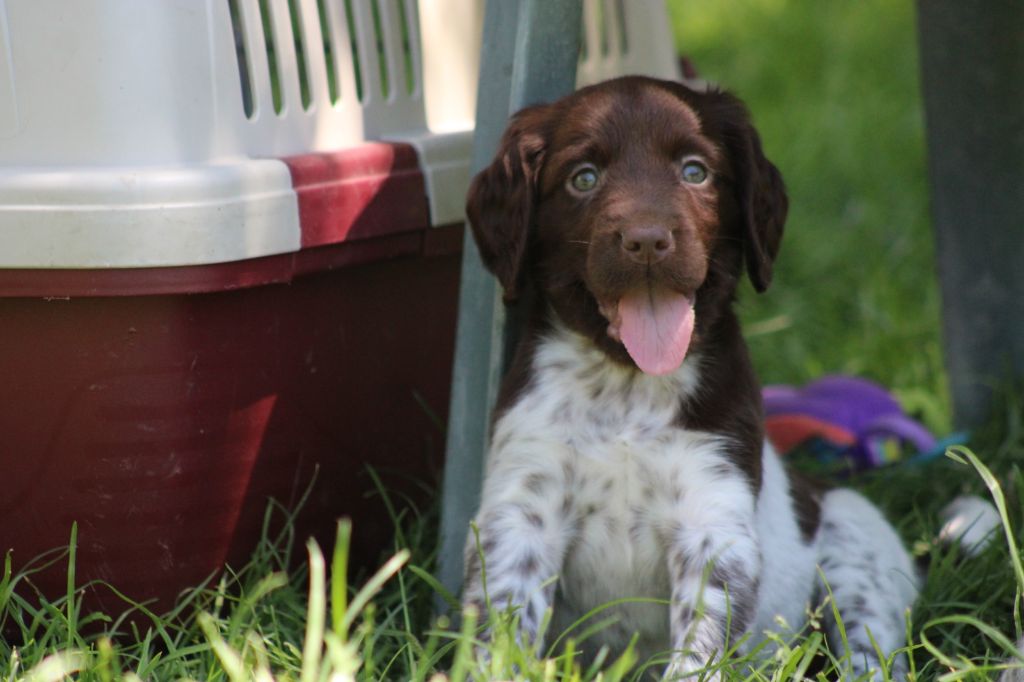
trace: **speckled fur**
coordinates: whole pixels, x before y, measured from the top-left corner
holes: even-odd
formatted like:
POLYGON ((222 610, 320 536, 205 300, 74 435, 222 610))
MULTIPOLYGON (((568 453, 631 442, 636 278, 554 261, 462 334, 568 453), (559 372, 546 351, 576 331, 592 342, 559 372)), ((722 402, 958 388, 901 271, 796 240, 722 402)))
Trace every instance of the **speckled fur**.
MULTIPOLYGON (((591 655, 601 646, 621 647, 636 631, 641 657, 676 650, 666 678, 697 670, 747 633, 749 648, 768 630, 794 632, 803 626, 807 609, 822 597, 817 569, 820 563, 845 620, 856 669, 879 668, 866 631, 889 653, 902 643, 904 615, 916 592, 913 566, 890 526, 868 502, 850 490, 833 491, 825 496, 822 525, 810 543, 802 540, 784 468, 772 449, 765 447, 763 487, 756 498, 731 460, 726 437, 673 426, 681 404, 700 399, 701 356, 690 356, 675 374, 654 378, 610 363, 582 337, 558 328, 537 345, 531 382, 495 425, 478 523, 490 599, 495 606, 518 606, 522 631, 534 636, 546 609, 553 607, 552 632, 561 632, 591 609, 624 597, 667 601, 623 603, 601 613, 617 621, 583 645, 591 655)), ((463 599, 479 605, 484 602, 476 537, 467 542, 467 579, 463 599)))
MULTIPOLYGON (((528 326, 499 396, 477 528, 467 544, 464 602, 516 608, 525 638, 535 639, 548 609, 553 609, 551 632, 561 632, 594 608, 625 599, 600 613, 615 622, 580 645, 591 655, 600 647, 622 648, 636 632, 640 657, 666 656, 665 679, 689 676, 716 661, 740 638, 748 649, 772 629, 792 633, 802 629, 807 611, 827 594, 817 572, 820 566, 845 622, 855 670, 878 668, 871 637, 887 657, 902 641, 904 612, 917 593, 913 568, 893 530, 868 502, 852 491, 825 492, 789 475, 764 439, 760 390, 731 305, 744 268, 758 292, 768 288, 788 206, 781 175, 765 157, 742 103, 726 92, 695 92, 675 83, 631 76, 584 89, 553 104, 527 108, 512 118, 493 163, 474 178, 466 210, 483 262, 496 274, 510 302, 532 287, 528 326), (615 302, 640 286, 693 296, 695 328, 683 365, 665 377, 641 373, 615 333, 615 302), (646 260, 624 248, 624 234, 637 225, 662 230, 669 248, 646 260), (707 181, 687 184, 678 173, 682 158, 699 158, 707 170, 707 181), (591 191, 572 191, 567 183, 582 163, 601 177, 591 191)), ((844 646, 835 624, 828 622, 834 651, 844 646)))

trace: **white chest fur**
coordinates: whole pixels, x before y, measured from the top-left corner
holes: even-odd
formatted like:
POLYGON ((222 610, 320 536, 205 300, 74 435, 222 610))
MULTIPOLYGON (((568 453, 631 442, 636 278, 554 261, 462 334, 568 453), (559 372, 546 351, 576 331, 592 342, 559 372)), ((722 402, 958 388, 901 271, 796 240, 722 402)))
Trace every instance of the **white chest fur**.
POLYGON ((854 654, 850 662, 858 672, 876 664, 875 642, 887 653, 899 646, 903 630, 902 613, 913 601, 916 590, 911 561, 883 516, 862 497, 848 490, 829 491, 821 500, 821 525, 811 539, 803 537, 795 514, 789 477, 771 447, 762 449, 761 484, 757 492, 735 461, 729 436, 687 429, 678 415, 686 404, 700 405, 700 357, 691 355, 675 374, 653 378, 615 365, 584 340, 566 331, 556 331, 536 348, 530 383, 495 424, 478 521, 479 543, 470 535, 464 601, 482 608, 486 596, 500 608, 509 603, 517 608, 523 633, 538 634, 546 609, 555 606, 550 632, 558 634, 596 608, 595 622, 613 618, 614 622, 581 646, 592 651, 603 643, 621 647, 637 632, 640 658, 673 649, 667 677, 698 669, 745 634, 749 646, 760 640, 766 630, 799 629, 818 584, 818 566, 825 573, 833 601, 844 618, 858 624, 840 636, 837 624, 825 622, 830 637, 854 654))
MULTIPOLYGON (((545 523, 538 525, 537 551, 561 550, 562 560, 552 567, 560 577, 554 628, 566 627, 587 611, 614 601, 621 602, 609 610, 619 621, 596 640, 620 641, 636 630, 652 650, 668 648, 670 582, 667 549, 683 530, 694 528, 733 533, 733 524, 753 536, 757 510, 790 516, 759 525, 781 526, 784 535, 793 535, 788 550, 799 544, 784 472, 775 462, 765 482, 780 488, 759 505, 746 478, 729 459, 727 437, 683 428, 676 422, 683 402, 699 399, 700 357, 690 356, 676 373, 663 377, 646 376, 610 363, 605 356, 569 332, 560 332, 539 345, 534 362, 532 380, 518 400, 496 423, 480 519, 504 504, 523 504, 545 523)), ((813 580, 813 559, 809 559, 805 582, 808 595, 813 580)))

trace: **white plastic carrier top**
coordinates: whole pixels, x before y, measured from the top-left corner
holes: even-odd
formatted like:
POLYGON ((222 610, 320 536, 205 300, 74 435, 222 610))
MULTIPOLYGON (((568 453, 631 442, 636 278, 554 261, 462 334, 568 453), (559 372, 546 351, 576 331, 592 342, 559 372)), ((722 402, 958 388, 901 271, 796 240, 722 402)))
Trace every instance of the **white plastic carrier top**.
MULTIPOLYGON (((175 266, 227 262, 300 250, 300 218, 288 166, 279 158, 352 147, 374 141, 405 141, 416 147, 425 178, 432 225, 460 223, 468 178, 483 9, 480 0, 193 0, 0 0, 0 268, 89 268, 175 266)), ((627 73, 679 77, 668 18, 661 0, 584 0, 584 46, 577 79, 580 85, 627 73)))

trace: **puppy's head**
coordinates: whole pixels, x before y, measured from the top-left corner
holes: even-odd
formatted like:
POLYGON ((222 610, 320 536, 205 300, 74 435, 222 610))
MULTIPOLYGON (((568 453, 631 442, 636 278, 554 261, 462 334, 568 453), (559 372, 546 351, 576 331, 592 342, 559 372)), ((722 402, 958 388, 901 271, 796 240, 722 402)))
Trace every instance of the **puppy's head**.
POLYGON ((744 266, 758 292, 768 288, 788 208, 780 172, 763 156, 759 139, 741 102, 725 92, 698 93, 677 83, 630 76, 586 88, 552 104, 524 109, 511 119, 493 163, 474 178, 468 197, 467 214, 485 265, 500 279, 507 300, 515 300, 528 276, 565 324, 590 338, 611 357, 654 375, 678 369, 690 347, 698 346, 731 301, 744 266))

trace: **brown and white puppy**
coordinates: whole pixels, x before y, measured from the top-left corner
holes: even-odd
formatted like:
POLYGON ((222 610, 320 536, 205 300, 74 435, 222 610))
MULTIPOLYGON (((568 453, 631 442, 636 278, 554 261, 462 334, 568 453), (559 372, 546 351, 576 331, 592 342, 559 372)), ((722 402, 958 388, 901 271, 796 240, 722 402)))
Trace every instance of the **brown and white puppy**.
POLYGON ((869 502, 851 490, 816 491, 792 478, 764 440, 760 389, 732 307, 738 280, 746 272, 759 292, 768 289, 788 207, 781 174, 766 158, 742 102, 722 91, 697 92, 677 83, 630 76, 585 88, 553 104, 526 108, 512 118, 493 163, 473 180, 466 207, 480 253, 513 301, 526 286, 533 289, 529 328, 499 395, 478 522, 480 551, 472 534, 467 545, 464 602, 482 607, 486 595, 494 606, 517 606, 523 633, 535 636, 546 608, 552 607, 554 632, 607 602, 632 598, 608 609, 618 619, 584 644, 592 651, 605 644, 620 648, 637 632, 640 656, 666 652, 668 679, 696 673, 747 634, 747 648, 780 627, 801 629, 809 605, 823 596, 817 568, 821 566, 844 622, 854 670, 880 667, 873 640, 886 657, 903 643, 904 613, 917 595, 916 577, 908 555, 890 526, 869 502))

